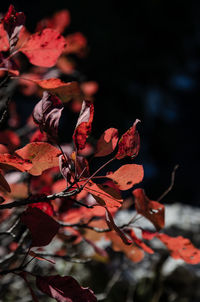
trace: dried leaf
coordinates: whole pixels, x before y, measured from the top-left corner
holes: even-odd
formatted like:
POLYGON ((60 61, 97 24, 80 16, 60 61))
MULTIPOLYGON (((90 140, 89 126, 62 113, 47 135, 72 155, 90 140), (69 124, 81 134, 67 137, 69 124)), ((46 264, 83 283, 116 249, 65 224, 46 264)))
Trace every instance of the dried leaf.
POLYGON ((23 172, 29 171, 32 167, 33 166, 31 162, 26 158, 22 159, 18 153, 19 156, 16 156, 8 154, 0 154, 0 168, 4 169, 5 168, 11 168, 11 167, 19 170, 23 172))
POLYGON ((118 151, 115 157, 118 159, 121 159, 127 156, 129 156, 132 158, 136 157, 139 151, 140 147, 140 139, 138 131, 136 130, 136 126, 138 122, 140 122, 141 121, 137 119, 134 123, 132 127, 125 133, 122 136, 118 144, 118 151))
POLYGON ((105 156, 111 153, 115 148, 117 144, 118 138, 118 130, 114 128, 109 128, 103 133, 97 143, 96 150, 96 152, 94 156, 97 157, 105 156))
POLYGON ((36 247, 48 245, 57 233, 59 229, 60 225, 52 218, 39 209, 35 207, 31 208, 30 206, 26 211, 22 213, 21 218, 20 218, 22 223, 26 225, 29 230, 31 234, 32 241, 31 246, 35 246, 36 247))
POLYGON ((164 206, 160 203, 155 201, 149 200, 147 196, 145 195, 144 190, 140 189, 135 189, 133 192, 133 194, 135 198, 135 205, 137 212, 145 217, 154 224, 155 228, 159 231, 160 229, 164 227, 164 206))
POLYGON ((26 146, 22 148, 17 150, 15 153, 20 156, 25 160, 29 160, 32 164, 32 168, 29 168, 29 173, 33 175, 39 175, 45 170, 59 165, 59 155, 62 153, 57 148, 47 143, 43 142, 37 142, 35 143, 30 143, 26 145, 26 146))
POLYGON ((45 131, 50 137, 56 140, 57 138, 59 122, 63 108, 63 107, 62 103, 58 97, 52 95, 45 91, 41 100, 36 105, 33 111, 33 118, 35 122, 39 125, 41 132, 45 131))
POLYGON ((31 35, 27 43, 21 47, 20 51, 24 53, 29 59, 32 64, 35 65, 43 67, 51 67, 55 65, 58 58, 61 54, 63 51, 65 47, 65 41, 64 37, 60 35, 56 30, 50 29, 46 28, 48 29, 45 29, 41 32, 31 35))
POLYGON ((106 177, 112 180, 113 180, 117 187, 121 190, 127 190, 131 188, 136 184, 141 182, 143 178, 144 174, 143 168, 142 165, 131 164, 127 164, 122 166, 117 170, 113 173, 107 174, 106 177))
POLYGON ((45 277, 37 276, 36 279, 36 284, 39 289, 46 294, 52 298, 59 302, 97 302, 97 300, 93 293, 89 288, 82 288, 74 278, 70 276, 66 276, 62 277, 58 275, 53 275, 51 276, 43 276, 45 277))
POLYGON ((82 107, 77 123, 73 136, 74 143, 77 149, 78 150, 83 150, 86 144, 86 140, 91 131, 93 118, 94 112, 94 107, 92 103, 87 101, 83 101, 82 106, 82 107))

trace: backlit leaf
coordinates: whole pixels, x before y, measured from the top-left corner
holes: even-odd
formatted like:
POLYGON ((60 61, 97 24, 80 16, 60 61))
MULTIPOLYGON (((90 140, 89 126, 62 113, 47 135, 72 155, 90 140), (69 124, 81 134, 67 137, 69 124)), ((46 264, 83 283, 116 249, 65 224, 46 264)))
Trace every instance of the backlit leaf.
POLYGON ((39 32, 32 35, 31 35, 28 41, 25 45, 21 47, 20 51, 24 53, 29 59, 32 64, 35 65, 45 67, 51 67, 55 65, 58 58, 60 56, 64 49, 65 45, 65 41, 64 37, 60 35, 56 30, 46 28, 41 32, 39 32))
POLYGON ((118 159, 121 159, 127 156, 131 157, 132 158, 136 157, 139 151, 140 145, 140 139, 138 131, 136 130, 136 126, 138 122, 140 122, 141 121, 137 119, 129 130, 123 134, 118 144, 118 151, 116 155, 117 160, 118 159))
POLYGON ((97 143, 95 157, 105 156, 111 153, 115 148, 117 144, 118 138, 118 130, 114 128, 109 128, 103 133, 97 143))
POLYGON ((134 185, 141 182, 143 178, 144 174, 143 168, 142 165, 131 164, 127 164, 122 166, 117 170, 113 173, 107 174, 106 177, 114 181, 114 182, 120 190, 127 190, 133 187, 133 185, 134 185))
POLYGON ((7 51, 9 48, 9 44, 8 37, 6 31, 5 31, 2 23, 0 23, 0 51, 7 51))
POLYGON ((78 150, 83 150, 86 144, 86 140, 91 131, 94 112, 94 107, 92 103, 87 101, 83 101, 82 106, 82 108, 77 122, 73 136, 74 143, 77 149, 78 150))
POLYGON ((30 143, 26 145, 26 146, 22 148, 17 150, 15 153, 17 154, 25 160, 29 160, 32 164, 32 167, 28 172, 33 175, 39 175, 45 170, 59 165, 59 155, 62 153, 57 148, 47 143, 43 142, 37 142, 33 143, 30 143))
POLYGON ((165 210, 164 206, 160 203, 156 201, 149 200, 149 198, 145 195, 144 190, 140 189, 135 189, 133 192, 133 194, 135 198, 135 205, 137 212, 145 217, 154 224, 155 228, 159 231, 160 229, 164 227, 164 214, 165 210))

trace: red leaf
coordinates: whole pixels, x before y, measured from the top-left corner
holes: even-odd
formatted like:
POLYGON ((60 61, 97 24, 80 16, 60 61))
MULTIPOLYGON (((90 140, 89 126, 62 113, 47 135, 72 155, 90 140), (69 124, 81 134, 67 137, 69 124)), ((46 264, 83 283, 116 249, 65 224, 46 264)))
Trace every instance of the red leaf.
POLYGON ((190 240, 181 236, 175 237, 171 237, 165 234, 158 234, 157 237, 158 238, 163 242, 170 251, 171 253, 171 257, 173 257, 175 259, 182 259, 186 262, 191 264, 195 264, 200 263, 200 250, 194 247, 190 240))
POLYGON ((96 184, 91 181, 83 188, 92 195, 101 206, 112 207, 121 207, 123 200, 120 194, 114 189, 110 187, 98 184, 96 184))
POLYGON ((9 40, 11 49, 15 46, 18 40, 19 33, 21 29, 25 22, 25 16, 23 12, 16 12, 13 5, 10 5, 8 11, 4 17, 2 21, 4 28, 6 31, 9 37, 9 40))
POLYGON ((49 136, 55 139, 57 139, 57 137, 59 122, 63 108, 62 102, 61 102, 59 98, 50 94, 46 92, 44 92, 41 101, 38 102, 35 107, 33 111, 33 118, 35 122, 39 125, 41 132, 45 131, 49 136))
POLYGON ((72 53, 76 54, 80 56, 84 55, 85 49, 86 51, 87 41, 85 37, 82 33, 78 32, 71 34, 66 37, 66 47, 64 51, 65 54, 69 54, 72 53))
POLYGON ((138 131, 136 130, 136 126, 138 122, 140 122, 141 121, 137 119, 134 123, 132 127, 125 133, 122 136, 119 142, 118 147, 118 151, 116 155, 117 160, 118 159, 121 159, 127 156, 129 156, 132 158, 136 157, 139 151, 140 145, 140 139, 138 131))
POLYGON ((45 213, 50 216, 53 216, 53 212, 54 213, 52 204, 49 202, 37 202, 39 203, 34 203, 29 205, 30 208, 37 208, 41 210, 45 213))
POLYGON ((56 301, 61 302, 97 302, 97 300, 93 293, 89 288, 85 288, 81 287, 75 279, 70 276, 66 276, 62 277, 58 275, 55 275, 51 276, 47 276, 43 277, 39 276, 36 277, 36 284, 39 289, 43 292, 56 300, 56 301))
POLYGON ((59 32, 62 33, 65 29, 70 23, 70 14, 68 10, 62 10, 57 12, 52 16, 54 17, 44 19, 40 21, 37 25, 36 31, 40 31, 45 28, 50 28, 54 29, 59 32))
POLYGON ((78 82, 71 82, 65 83, 60 80, 61 79, 55 78, 49 78, 51 79, 43 80, 34 80, 34 82, 38 84, 38 86, 54 95, 58 96, 60 100, 62 100, 63 103, 69 102, 71 100, 75 98, 82 101, 82 94, 78 82))
POLYGON ((91 131, 92 124, 94 112, 94 107, 92 103, 87 101, 83 101, 82 106, 82 107, 77 123, 73 136, 74 143, 78 151, 84 149, 86 142, 86 140, 91 131))
POLYGON ((20 144, 20 139, 18 135, 13 131, 6 129, 8 130, 1 131, 0 134, 0 143, 6 145, 7 148, 8 146, 8 148, 12 153, 20 144))
POLYGON ((125 233, 127 233, 133 241, 135 243, 140 247, 146 252, 150 254, 152 254, 155 252, 141 240, 136 236, 134 231, 131 229, 125 229, 125 231, 124 229, 125 233))
POLYGON ((47 143, 43 142, 38 142, 34 143, 30 143, 26 145, 26 146, 22 148, 17 150, 15 153, 22 157, 24 160, 28 160, 32 162, 32 168, 29 168, 29 173, 33 175, 39 175, 45 170, 54 167, 59 166, 59 155, 62 153, 57 148, 47 143))
POLYGON ((41 32, 31 35, 28 41, 20 50, 21 51, 29 58, 30 62, 34 65, 45 67, 51 67, 55 65, 58 58, 60 56, 64 49, 65 45, 65 41, 64 37, 60 35, 56 30, 50 29, 46 28, 48 29, 45 29, 41 32))
POLYGON ((135 195, 135 205, 137 212, 145 217, 154 224, 155 228, 159 231, 160 229, 164 227, 164 210, 165 210, 164 206, 160 203, 155 201, 149 200, 147 196, 145 195, 144 190, 140 189, 136 189, 133 192, 134 197, 135 195))
POLYGON ((3 168, 15 168, 23 172, 29 171, 32 167, 32 163, 27 159, 24 159, 18 156, 14 156, 9 154, 0 154, 0 167, 3 168))
POLYGON ((103 133, 97 143, 96 152, 94 156, 96 157, 105 156, 111 153, 115 148, 117 144, 118 138, 118 130, 114 128, 109 128, 103 133))
POLYGON ((39 209, 34 207, 33 209, 29 207, 21 216, 21 222, 26 225, 28 229, 29 229, 31 234, 32 240, 31 246, 44 246, 49 244, 58 231, 60 226, 56 221, 39 209))
POLYGON ((40 254, 38 254, 31 250, 31 252, 30 250, 28 254, 34 258, 38 259, 38 260, 50 262, 51 264, 55 264, 55 261, 42 257, 40 254))
POLYGON ((156 232, 151 232, 146 230, 142 230, 142 235, 143 239, 150 240, 151 240, 155 237, 156 237, 158 233, 156 232))
POLYGON ((10 187, 8 183, 4 177, 1 173, 1 170, 0 173, 0 189, 2 189, 8 192, 12 192, 11 191, 10 187))
POLYGON ((115 230, 115 231, 120 237, 125 244, 128 245, 132 244, 132 242, 125 234, 115 223, 113 218, 111 214, 107 208, 106 209, 106 221, 108 225, 108 226, 111 230, 115 230))
POLYGON ((6 31, 5 31, 2 23, 0 23, 0 51, 7 51, 9 48, 9 44, 8 37, 6 31))
POLYGON ((106 177, 112 180, 113 180, 117 187, 121 190, 127 190, 131 188, 136 184, 141 182, 143 178, 144 174, 143 168, 142 165, 131 164, 127 164, 122 166, 117 170, 113 173, 107 174, 106 177))

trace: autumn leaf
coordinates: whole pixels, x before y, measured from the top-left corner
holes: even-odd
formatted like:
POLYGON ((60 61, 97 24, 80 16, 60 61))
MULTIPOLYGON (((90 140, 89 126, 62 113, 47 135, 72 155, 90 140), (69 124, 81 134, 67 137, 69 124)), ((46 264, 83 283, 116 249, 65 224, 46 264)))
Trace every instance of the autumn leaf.
POLYGON ((125 245, 122 241, 120 237, 114 232, 113 231, 111 232, 106 233, 106 237, 111 240, 112 244, 112 249, 117 252, 123 252, 131 261, 136 262, 136 263, 141 261, 142 260, 144 256, 144 252, 141 249, 134 245, 133 244, 129 245, 125 245))
POLYGON ((117 144, 118 138, 118 130, 114 128, 109 128, 103 133, 97 143, 96 150, 96 152, 94 156, 97 157, 105 156, 111 153, 115 148, 117 144))
POLYGON ((5 30, 4 29, 3 25, 4 24, 0 23, 0 51, 7 51, 9 48, 9 43, 8 36, 5 30))
POLYGON ((87 101, 83 101, 82 106, 81 112, 80 112, 79 116, 75 129, 73 136, 73 140, 77 150, 83 150, 86 144, 86 140, 91 131, 94 112, 94 107, 92 103, 87 101))
POLYGON ((9 39, 10 48, 12 49, 16 44, 18 40, 20 30, 21 30, 25 22, 25 16, 23 12, 16 12, 14 6, 12 5, 10 5, 8 11, 4 17, 2 21, 4 28, 8 35, 9 39))
POLYGON ((124 232, 127 233, 132 240, 133 242, 134 243, 140 247, 146 252, 150 254, 153 254, 154 252, 150 247, 146 245, 143 241, 136 236, 135 232, 131 229, 126 228, 125 230, 124 228, 124 232))
POLYGON ((35 65, 43 67, 51 67, 55 65, 58 58, 61 54, 63 51, 65 47, 65 41, 64 37, 60 35, 56 30, 50 29, 46 28, 48 29, 45 29, 41 32, 36 33, 30 36, 28 42, 23 45, 20 50, 22 52, 26 55, 32 64, 35 65))
POLYGON ((26 158, 22 158, 18 153, 19 156, 16 156, 8 154, 0 154, 0 168, 4 169, 5 168, 14 168, 23 172, 29 171, 32 167, 33 166, 31 162, 26 158))
POLYGON ((60 33, 63 33, 65 29, 70 23, 70 13, 68 10, 64 9, 55 13, 51 18, 45 18, 38 22, 36 29, 36 31, 40 31, 45 28, 50 28, 54 29, 60 33))
POLYGON ((87 41, 85 37, 82 33, 78 32, 77 32, 75 33, 74 33, 67 35, 66 40, 66 47, 64 51, 65 54, 75 54, 79 56, 85 55, 84 54, 86 49, 87 43, 87 41))
POLYGON ((106 177, 112 180, 113 180, 117 187, 121 190, 127 190, 133 187, 133 185, 134 185, 141 182, 143 178, 144 174, 143 168, 142 165, 131 164, 127 164, 120 167, 119 169, 112 173, 107 174, 106 177))
POLYGON ((48 259, 37 253, 31 250, 30 250, 28 254, 34 258, 38 259, 38 260, 50 262, 51 264, 55 264, 55 261, 54 261, 50 259, 48 259))
POLYGON ((37 142, 33 143, 28 144, 24 147, 15 151, 15 153, 25 160, 29 160, 32 164, 32 167, 28 172, 33 175, 39 175, 45 170, 59 165, 59 155, 62 153, 57 148, 47 143, 43 142, 37 142))
POLYGON ((140 145, 140 139, 138 131, 136 129, 137 123, 141 121, 137 119, 136 120, 133 125, 127 132, 123 134, 118 144, 118 151, 115 157, 118 159, 121 159, 127 156, 131 157, 132 158, 136 157, 139 151, 140 145))
POLYGON ((43 80, 34 80, 35 83, 41 88, 49 92, 53 95, 55 95, 64 103, 68 102, 74 98, 80 100, 78 101, 82 101, 83 98, 81 90, 79 85, 78 82, 71 82, 65 83, 60 80, 61 79, 55 78, 49 78, 51 79, 43 80))
POLYGON ((84 188, 86 191, 93 195, 93 196, 96 200, 101 206, 112 207, 121 207, 123 200, 120 194, 114 189, 110 187, 99 184, 93 183, 95 182, 90 181, 84 188))
POLYGON ((135 196, 135 203, 136 211, 140 214, 142 215, 154 224, 154 225, 157 230, 158 231, 164 227, 164 214, 165 210, 164 206, 160 203, 156 201, 149 200, 149 199, 145 194, 143 189, 135 189, 133 192, 134 198, 135 196))
POLYGON ((37 276, 36 279, 36 284, 37 286, 41 291, 49 296, 59 302, 97 302, 97 300, 93 292, 88 288, 82 288, 74 278, 70 276, 66 276, 62 277, 58 275, 53 275, 51 276, 43 276, 45 277, 37 276))
POLYGON ((11 192, 11 191, 10 187, 8 183, 4 177, 1 173, 1 169, 0 171, 0 189, 2 189, 6 191, 7 192, 11 192))
POLYGON ((58 97, 52 95, 45 91, 42 98, 36 105, 32 113, 34 121, 39 125, 41 132, 45 131, 50 137, 56 140, 57 138, 59 122, 62 113, 63 107, 62 103, 58 97))
POLYGON ((171 252, 171 256, 175 259, 181 259, 188 263, 193 264, 195 264, 200 263, 200 250, 195 247, 194 246, 189 239, 185 238, 181 236, 176 237, 172 237, 165 234, 159 233, 161 234, 157 234, 157 238, 159 238, 171 252))
POLYGON ((36 247, 48 245, 57 233, 59 229, 60 225, 52 218, 39 209, 35 207, 30 207, 24 212, 23 212, 20 218, 22 223, 26 225, 29 230, 30 231, 32 240, 31 245, 36 247))

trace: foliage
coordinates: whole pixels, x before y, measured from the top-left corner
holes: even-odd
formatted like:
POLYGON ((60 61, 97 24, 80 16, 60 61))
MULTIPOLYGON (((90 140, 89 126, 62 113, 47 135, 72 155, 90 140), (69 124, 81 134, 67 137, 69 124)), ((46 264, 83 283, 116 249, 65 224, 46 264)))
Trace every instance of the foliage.
POLYGON ((39 274, 29 267, 32 261, 47 261, 50 267, 56 265, 45 252, 45 247, 57 240, 61 245, 50 255, 51 259, 67 256, 67 260, 74 260, 73 251, 77 251, 80 260, 87 260, 86 255, 82 254, 80 245, 84 242, 92 247, 91 258, 101 261, 109 261, 109 250, 98 243, 105 241, 113 252, 122 253, 133 262, 140 262, 146 253, 153 254, 154 250, 145 243, 156 238, 165 244, 174 259, 182 259, 188 263, 195 264, 200 262, 200 252, 189 240, 182 237, 171 237, 158 231, 164 228, 164 205, 157 201, 152 201, 145 195, 144 190, 135 186, 142 182, 144 173, 142 165, 134 163, 140 148, 140 138, 137 130, 139 119, 119 138, 117 128, 106 129, 97 142, 92 144, 91 135, 94 113, 93 96, 98 88, 96 82, 80 83, 73 81, 63 82, 52 68, 55 64, 58 71, 71 75, 74 70, 75 62, 70 58, 71 53, 81 58, 87 53, 87 41, 81 33, 70 34, 66 38, 62 35, 71 18, 68 11, 60 11, 51 18, 39 22, 36 33, 30 34, 25 27, 25 17, 23 13, 18 13, 11 4, 0 25, 0 61, 2 100, 4 104, 0 124, 3 128, 0 133, 0 181, 1 201, 0 210, 1 234, 4 257, 2 257, 0 275, 16 274, 24 280, 30 291, 33 301, 38 301, 37 295, 31 287, 29 279, 34 278, 37 289, 58 301, 97 301, 93 291, 83 287, 71 276, 48 275, 39 274), (5 91, 5 87, 12 82, 17 83, 24 95, 40 97, 32 112, 32 116, 28 119, 23 139, 16 132, 17 119, 9 96, 5 91), (66 108, 79 114, 72 136, 73 146, 67 149, 61 142, 59 127, 66 108), (137 215, 122 225, 116 225, 115 217, 134 203, 137 215), (148 231, 135 223, 142 215, 155 226, 155 232, 148 231), (31 65, 30 72, 23 74, 24 54, 31 65), (132 190, 131 205, 123 196, 123 191, 132 190), (93 159, 99 160, 99 167, 94 167, 93 159), (10 118, 7 117, 9 111, 10 118))

